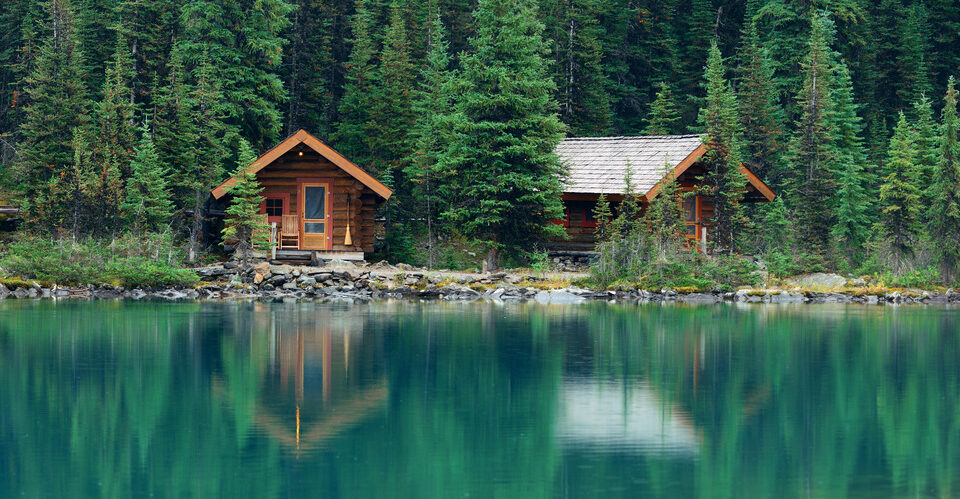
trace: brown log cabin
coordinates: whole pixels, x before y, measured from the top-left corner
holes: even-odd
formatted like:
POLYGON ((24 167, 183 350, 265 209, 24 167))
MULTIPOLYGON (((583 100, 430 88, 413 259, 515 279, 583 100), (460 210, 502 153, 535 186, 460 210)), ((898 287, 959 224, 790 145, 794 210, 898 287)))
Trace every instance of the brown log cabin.
MULTIPOLYGON (((324 143, 304 130, 300 130, 253 162, 253 169, 260 184, 264 187, 261 213, 266 216, 268 223, 276 223, 279 231, 284 231, 283 220, 295 221, 295 227, 287 227, 285 232, 295 233, 295 248, 278 250, 278 258, 287 259, 305 258, 362 260, 365 253, 373 253, 375 233, 375 209, 393 194, 390 189, 324 143)), ((229 202, 229 188, 237 179, 231 177, 211 191, 214 200, 229 202)))
MULTIPOLYGON (((566 138, 557 146, 556 153, 568 169, 568 175, 564 181, 563 201, 565 206, 565 218, 554 222, 565 227, 569 238, 552 240, 547 243, 547 248, 555 253, 593 251, 596 244, 596 221, 592 216, 599 195, 604 194, 614 207, 624 199, 626 171, 631 170, 634 189, 644 207, 658 195, 667 176, 676 179, 683 192, 696 191, 705 170, 699 160, 707 151, 699 135, 616 137, 604 138, 566 138)), ((684 211, 687 237, 692 241, 703 242, 713 239, 710 229, 714 210, 711 196, 693 195, 677 199, 684 211)), ((775 200, 775 193, 743 164, 742 167, 748 181, 745 202, 768 202, 775 200)))

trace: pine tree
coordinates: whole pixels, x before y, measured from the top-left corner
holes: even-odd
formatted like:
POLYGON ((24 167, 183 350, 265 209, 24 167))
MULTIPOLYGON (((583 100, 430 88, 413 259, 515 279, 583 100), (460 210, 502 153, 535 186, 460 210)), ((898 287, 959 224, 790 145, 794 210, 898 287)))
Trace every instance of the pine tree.
POLYGON ((881 226, 893 256, 895 275, 899 275, 905 259, 913 253, 919 231, 918 215, 920 210, 920 191, 915 182, 916 164, 916 152, 913 136, 906 118, 901 111, 898 123, 890 142, 889 159, 886 168, 886 175, 881 186, 879 199, 882 213, 881 226))
POLYGON ((680 117, 672 92, 668 83, 664 82, 659 82, 655 100, 651 105, 646 127, 643 131, 643 135, 669 135, 678 132, 678 124, 680 117))
POLYGON ((834 197, 835 222, 832 229, 831 234, 847 257, 852 260, 869 236, 868 232, 872 222, 875 176, 867 162, 861 138, 863 126, 854 97, 852 83, 846 64, 840 62, 835 69, 835 83, 831 97, 835 110, 829 116, 830 128, 833 132, 833 150, 835 179, 838 187, 834 197))
POLYGON ((659 193, 649 203, 643 218, 644 225, 658 262, 666 262, 681 250, 685 242, 684 230, 685 230, 684 214, 681 203, 683 193, 674 176, 668 175, 674 166, 666 162, 662 176, 664 180, 659 193))
POLYGON ((897 91, 901 101, 905 105, 918 102, 924 95, 931 92, 928 60, 930 49, 928 40, 929 26, 927 19, 927 12, 922 2, 917 2, 909 7, 901 29, 899 55, 897 62, 901 82, 897 91))
POLYGON ((599 22, 601 3, 597 0, 564 0, 559 2, 543 2, 544 21, 548 27, 548 34, 554 48, 552 52, 552 74, 558 89, 557 96, 559 102, 561 119, 569 126, 571 135, 582 136, 605 135, 610 130, 612 116, 607 78, 602 67, 603 50, 602 43, 603 29, 599 22))
POLYGON ((134 152, 134 159, 131 165, 131 175, 126 184, 126 193, 122 209, 130 228, 138 235, 147 232, 161 232, 172 216, 172 203, 169 188, 168 171, 161 163, 148 127, 145 123, 141 130, 141 139, 134 152))
POLYGON ((759 235, 760 250, 764 253, 779 251, 787 252, 794 248, 795 242, 795 231, 786 205, 782 196, 778 196, 772 203, 762 203, 760 218, 761 220, 759 235))
POLYGON ((782 166, 782 159, 785 142, 784 138, 783 111, 778 102, 778 93, 774 83, 773 65, 768 52, 761 43, 756 22, 747 18, 743 38, 738 55, 740 72, 737 82, 737 97, 740 104, 740 113, 743 129, 744 155, 753 172, 778 190, 786 173, 782 166))
POLYGON ((543 57, 546 51, 541 35, 543 27, 537 20, 536 6, 529 0, 481 0, 475 15, 477 34, 470 41, 470 50, 461 57, 462 73, 454 127, 455 136, 441 163, 441 168, 457 177, 456 183, 448 187, 446 198, 450 203, 443 217, 469 237, 488 244, 487 266, 497 268, 501 248, 524 247, 546 232, 557 234, 561 231, 549 221, 558 217, 562 210, 560 176, 564 170, 553 152, 565 129, 556 114, 556 103, 550 98, 555 86, 547 74, 543 57))
POLYGON ((698 115, 697 111, 706 105, 703 101, 704 97, 701 79, 705 65, 708 61, 710 48, 716 37, 717 12, 713 7, 711 0, 689 0, 689 16, 686 16, 686 26, 683 32, 683 73, 680 80, 680 93, 685 97, 685 101, 682 105, 682 113, 686 118, 688 124, 698 115))
POLYGON ((372 156, 367 140, 366 127, 369 120, 369 110, 372 104, 368 99, 376 85, 377 74, 375 70, 374 59, 376 52, 376 47, 371 35, 374 22, 366 0, 357 0, 355 13, 352 18, 352 46, 349 59, 346 64, 346 73, 342 99, 339 108, 339 121, 332 139, 339 151, 361 166, 368 166, 372 156))
POLYGON ((947 285, 954 285, 960 276, 960 120, 957 115, 958 94, 952 76, 948 82, 942 118, 939 151, 939 159, 930 189, 932 202, 928 214, 928 231, 935 244, 941 275, 947 285))
POLYGON ((258 240, 258 236, 267 230, 267 226, 259 212, 260 205, 263 201, 262 193, 263 189, 253 172, 255 157, 250 147, 246 141, 241 139, 239 144, 237 166, 233 174, 237 181, 229 188, 228 193, 231 197, 229 206, 226 210, 227 217, 223 231, 224 239, 235 239, 235 253, 240 260, 243 268, 247 267, 251 251, 254 247, 262 246, 263 241, 258 240))
POLYGON ((609 239, 611 229, 611 224, 613 220, 613 213, 609 202, 605 193, 601 193, 598 198, 593 210, 593 216, 597 223, 596 230, 596 242, 603 242, 609 239))
POLYGON ((74 158, 74 129, 88 127, 90 102, 82 65, 83 55, 75 37, 72 11, 68 0, 49 0, 47 11, 51 24, 55 27, 40 49, 33 71, 26 81, 26 92, 29 102, 25 112, 25 122, 21 129, 23 140, 19 147, 20 159, 14 179, 21 192, 28 221, 41 230, 54 230, 64 221, 52 212, 33 210, 31 204, 46 196, 51 179, 62 176, 71 166, 74 158))
POLYGON ((292 23, 283 36, 290 41, 285 48, 284 61, 284 81, 289 94, 287 105, 285 131, 288 136, 300 129, 307 129, 321 137, 330 136, 335 118, 335 84, 340 64, 334 57, 335 33, 335 11, 327 0, 296 0, 297 8, 292 15, 292 23))
POLYGON ((410 51, 406 28, 400 3, 394 1, 390 9, 390 22, 386 30, 380 60, 380 64, 369 97, 369 120, 363 127, 365 139, 370 146, 372 159, 371 164, 373 173, 392 186, 404 185, 399 177, 393 184, 389 181, 401 174, 399 170, 403 159, 409 156, 411 142, 408 138, 409 132, 415 122, 411 102, 415 76, 413 64, 410 59, 410 51))
POLYGON ((915 133, 915 139, 917 150, 917 185, 921 190, 921 205, 927 207, 932 206, 934 201, 932 187, 936 175, 940 149, 939 144, 938 126, 933 117, 932 105, 930 100, 922 93, 914 105, 913 112, 914 120, 912 126, 915 133))
POLYGON ((830 127, 834 106, 832 90, 835 55, 830 48, 831 32, 832 25, 826 16, 815 16, 809 43, 809 52, 802 65, 804 80, 796 98, 801 110, 790 145, 789 160, 791 167, 791 177, 787 179, 785 193, 789 206, 796 215, 802 241, 813 251, 825 251, 829 246, 829 235, 835 219, 830 203, 835 185, 833 167, 837 159, 833 133, 830 127))
POLYGON ((437 183, 443 180, 442 173, 437 167, 440 156, 449 144, 450 116, 454 107, 450 85, 454 74, 450 69, 449 45, 446 39, 446 30, 439 15, 434 17, 430 34, 430 47, 427 57, 427 63, 420 73, 420 85, 414 93, 413 109, 417 121, 410 134, 415 146, 407 161, 404 174, 414 185, 412 199, 423 203, 422 209, 426 219, 428 242, 427 259, 429 268, 435 264, 435 217, 438 212, 436 190, 437 183))
POLYGON ((720 51, 715 41, 711 46, 707 62, 704 86, 706 90, 705 106, 701 109, 699 119, 704 142, 708 150, 701 160, 707 172, 704 179, 708 195, 713 197, 715 211, 714 224, 715 242, 722 251, 734 252, 738 234, 746 222, 742 202, 748 180, 741 169, 741 134, 736 97, 728 80, 720 51))

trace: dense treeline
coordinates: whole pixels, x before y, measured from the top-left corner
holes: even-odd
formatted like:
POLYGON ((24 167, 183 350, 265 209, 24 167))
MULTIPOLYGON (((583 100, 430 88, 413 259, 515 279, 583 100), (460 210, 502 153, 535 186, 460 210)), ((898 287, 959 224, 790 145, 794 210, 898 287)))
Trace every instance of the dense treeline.
POLYGON ((24 207, 31 228, 77 236, 166 229, 185 236, 192 255, 199 250, 205 194, 235 168, 241 138, 259 152, 300 127, 315 133, 397 191, 387 207, 387 252, 397 259, 413 258, 414 239, 427 239, 430 260, 438 234, 485 242, 493 261, 501 250, 529 249, 538 236, 557 228, 546 222, 561 212, 553 147, 562 136, 704 133, 711 147, 709 184, 720 200, 718 242, 724 249, 803 254, 798 260, 845 270, 906 270, 937 263, 946 280, 956 280, 960 241, 960 205, 955 92, 947 81, 960 69, 960 5, 950 0, 655 0, 434 0, 419 2, 399 0, 7 0, 0 16, 0 133, 4 182, 11 197, 24 207), (742 206, 731 166, 744 161, 781 196, 772 206, 742 206))

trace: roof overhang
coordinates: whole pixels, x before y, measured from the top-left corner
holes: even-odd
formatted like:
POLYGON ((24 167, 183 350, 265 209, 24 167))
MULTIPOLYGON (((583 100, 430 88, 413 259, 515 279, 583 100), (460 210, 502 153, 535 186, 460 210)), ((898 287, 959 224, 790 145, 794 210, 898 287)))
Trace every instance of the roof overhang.
MULTIPOLYGON (((677 165, 671 171, 667 176, 652 187, 643 197, 646 202, 649 202, 659 194, 665 184, 669 181, 675 180, 700 159, 708 150, 706 146, 701 144, 677 165)), ((749 184, 755 188, 766 200, 772 202, 776 197, 775 193, 745 165, 741 164, 740 168, 747 178, 749 184)))
MULTIPOLYGON (((256 173, 263 169, 300 144, 304 144, 322 156, 373 191, 385 200, 389 199, 393 191, 321 141, 307 132, 301 129, 257 159, 253 164, 252 172, 256 173)), ((235 177, 231 177, 210 191, 214 198, 219 199, 226 195, 232 185, 238 181, 235 177)))

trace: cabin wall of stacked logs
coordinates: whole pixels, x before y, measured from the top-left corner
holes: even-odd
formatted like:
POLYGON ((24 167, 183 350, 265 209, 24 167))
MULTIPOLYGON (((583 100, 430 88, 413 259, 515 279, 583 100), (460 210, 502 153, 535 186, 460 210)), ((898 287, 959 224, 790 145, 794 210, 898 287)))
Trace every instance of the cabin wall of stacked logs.
POLYGON ((257 173, 257 179, 264 188, 263 195, 268 196, 273 193, 284 193, 289 195, 290 199, 289 205, 285 207, 285 214, 299 214, 299 197, 298 178, 332 178, 331 192, 332 198, 333 250, 373 252, 374 248, 375 213, 377 196, 373 191, 327 160, 317 154, 304 152, 302 156, 292 151, 257 173), (349 214, 352 245, 344 245, 349 214), (349 211, 347 204, 349 198, 349 211))

